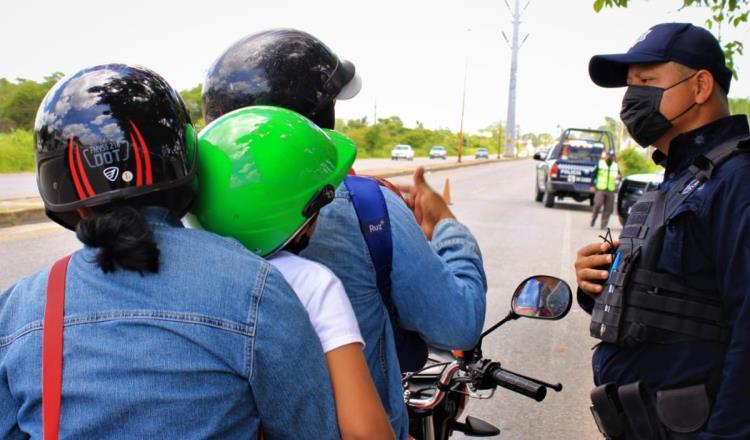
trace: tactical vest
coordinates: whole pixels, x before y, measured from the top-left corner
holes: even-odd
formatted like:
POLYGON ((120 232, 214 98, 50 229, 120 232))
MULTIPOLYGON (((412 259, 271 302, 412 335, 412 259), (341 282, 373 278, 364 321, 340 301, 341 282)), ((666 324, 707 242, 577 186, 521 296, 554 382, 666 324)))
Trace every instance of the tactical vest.
POLYGON ((690 286, 680 277, 657 270, 656 266, 662 250, 665 229, 671 215, 687 198, 710 178, 717 168, 734 154, 747 151, 745 142, 749 137, 725 143, 696 158, 686 175, 680 179, 666 192, 659 189, 649 191, 633 206, 626 224, 620 236, 619 248, 602 293, 596 297, 590 328, 591 337, 622 346, 630 347, 647 342, 664 344, 690 340, 728 341, 730 333, 718 290, 700 290, 690 286))

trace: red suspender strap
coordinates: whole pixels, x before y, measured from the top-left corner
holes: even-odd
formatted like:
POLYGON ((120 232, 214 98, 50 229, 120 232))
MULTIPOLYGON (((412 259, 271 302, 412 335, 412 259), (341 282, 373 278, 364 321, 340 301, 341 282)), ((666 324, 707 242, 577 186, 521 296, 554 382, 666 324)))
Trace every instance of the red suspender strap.
POLYGON ((43 433, 44 440, 57 440, 59 427, 62 378, 63 344, 63 330, 65 291, 65 283, 67 267, 71 257, 70 255, 55 262, 49 274, 43 328, 42 353, 42 411, 43 433))

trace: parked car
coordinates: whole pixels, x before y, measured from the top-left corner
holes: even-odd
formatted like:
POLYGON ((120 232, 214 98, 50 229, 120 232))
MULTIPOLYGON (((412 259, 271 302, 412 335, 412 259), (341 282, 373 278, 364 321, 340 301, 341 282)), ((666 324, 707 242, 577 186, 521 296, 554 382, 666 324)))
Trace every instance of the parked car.
POLYGON ((443 146, 434 146, 429 150, 429 155, 430 159, 441 159, 446 160, 447 158, 447 151, 445 147, 443 146))
POLYGON ((404 159, 410 161, 414 159, 414 152, 411 145, 400 144, 395 146, 392 150, 391 155, 391 159, 394 160, 404 159))
POLYGON ((617 201, 617 212, 620 222, 623 226, 626 224, 631 208, 645 192, 653 189, 661 183, 663 179, 663 169, 660 173, 648 174, 635 174, 625 177, 622 181, 618 192, 617 201))
POLYGON ((568 197, 580 202, 588 200, 592 205, 595 192, 595 181, 598 162, 605 148, 609 151, 613 150, 613 137, 608 131, 570 128, 563 132, 557 144, 544 156, 538 151, 533 158, 542 162, 537 165, 534 188, 535 200, 539 202, 544 202, 544 206, 550 208, 554 206, 555 200, 568 197))
POLYGON ((478 148, 475 153, 475 159, 479 159, 481 158, 485 159, 489 159, 489 154, 487 149, 485 148, 478 148))

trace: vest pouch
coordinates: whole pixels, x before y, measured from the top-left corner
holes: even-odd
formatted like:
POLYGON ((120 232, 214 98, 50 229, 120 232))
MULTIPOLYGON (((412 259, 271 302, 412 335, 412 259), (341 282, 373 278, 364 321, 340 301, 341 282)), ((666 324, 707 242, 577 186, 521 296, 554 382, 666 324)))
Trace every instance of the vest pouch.
POLYGON ((632 348, 640 345, 647 341, 646 337, 648 330, 646 326, 640 323, 631 323, 625 327, 625 331, 621 332, 619 341, 620 345, 626 348, 632 348))
POLYGON ((626 302, 625 293, 635 260, 639 259, 639 251, 637 250, 632 254, 624 259, 616 266, 612 266, 613 271, 604 287, 605 291, 596 298, 596 303, 592 312, 592 320, 589 327, 591 336, 608 343, 620 344, 622 340, 622 328, 626 302))
POLYGON ((705 385, 704 384, 682 388, 657 392, 656 405, 659 419, 670 432, 669 439, 680 440, 697 439, 697 435, 707 422, 710 416, 711 404, 705 385))

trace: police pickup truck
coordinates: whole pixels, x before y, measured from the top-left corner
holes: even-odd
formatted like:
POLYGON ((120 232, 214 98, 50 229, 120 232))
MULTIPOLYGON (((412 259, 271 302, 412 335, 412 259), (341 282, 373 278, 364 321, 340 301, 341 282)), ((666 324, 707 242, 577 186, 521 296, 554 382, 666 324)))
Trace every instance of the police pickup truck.
POLYGON ((597 166, 603 151, 609 151, 613 149, 613 137, 608 131, 570 128, 564 131, 556 145, 546 153, 538 153, 534 155, 534 159, 542 163, 537 164, 535 184, 535 201, 544 202, 545 207, 553 207, 556 199, 561 199, 568 197, 580 202, 587 200, 593 204, 597 166))

